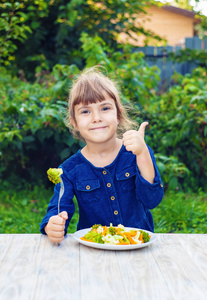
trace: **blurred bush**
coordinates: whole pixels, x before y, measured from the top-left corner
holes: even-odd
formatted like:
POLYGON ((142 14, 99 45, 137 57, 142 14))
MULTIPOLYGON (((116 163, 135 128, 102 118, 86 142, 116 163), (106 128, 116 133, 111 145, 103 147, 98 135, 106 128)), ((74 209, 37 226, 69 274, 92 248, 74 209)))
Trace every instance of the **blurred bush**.
POLYGON ((0 68, 1 75, 0 82, 0 152, 1 162, 0 167, 1 179, 7 179, 11 180, 17 184, 21 179, 27 179, 36 182, 40 179, 46 178, 45 173, 48 167, 57 167, 61 162, 80 148, 79 142, 73 139, 64 123, 64 117, 67 106, 68 90, 73 76, 79 71, 77 67, 73 65, 69 66, 56 65, 53 69, 52 73, 43 72, 37 75, 37 79, 34 83, 30 83, 11 76, 4 68, 0 68))
MULTIPOLYGON (((187 186, 196 189, 200 186, 205 187, 207 178, 207 154, 206 156, 207 147, 207 72, 205 68, 198 67, 190 74, 183 76, 179 74, 175 74, 173 78, 174 84, 167 92, 157 96, 157 100, 149 106, 145 108, 145 112, 150 122, 150 129, 147 138, 152 147, 156 152, 161 153, 167 157, 174 156, 187 167, 190 172, 190 176, 187 177, 183 176, 184 169, 182 167, 182 186, 187 186)), ((160 163, 164 162, 162 158, 158 159, 160 163)))

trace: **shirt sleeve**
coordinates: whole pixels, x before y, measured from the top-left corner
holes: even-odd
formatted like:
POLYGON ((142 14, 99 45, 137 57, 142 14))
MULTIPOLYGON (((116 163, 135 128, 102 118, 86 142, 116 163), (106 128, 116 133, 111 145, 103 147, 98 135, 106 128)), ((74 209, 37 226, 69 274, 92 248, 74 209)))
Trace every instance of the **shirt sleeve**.
POLYGON ((137 168, 136 187, 138 195, 140 196, 140 199, 146 208, 151 209, 155 208, 161 201, 164 195, 163 186, 161 179, 156 162, 152 149, 148 146, 148 147, 151 157, 154 166, 155 174, 154 183, 152 184, 146 180, 141 176, 140 171, 137 166, 137 168))
MULTIPOLYGON (((67 229, 69 225, 69 223, 75 211, 75 206, 73 200, 74 195, 73 188, 73 184, 70 182, 65 174, 65 170, 62 176, 61 177, 63 181, 64 187, 64 192, 62 197, 60 201, 60 212, 65 210, 68 214, 68 219, 66 220, 65 227, 65 234, 67 233, 67 229)), ((42 234, 46 234, 45 230, 44 229, 48 222, 51 216, 57 215, 58 213, 58 204, 60 188, 60 182, 59 184, 55 185, 53 197, 51 199, 47 209, 47 213, 44 217, 40 225, 40 231, 42 234)))

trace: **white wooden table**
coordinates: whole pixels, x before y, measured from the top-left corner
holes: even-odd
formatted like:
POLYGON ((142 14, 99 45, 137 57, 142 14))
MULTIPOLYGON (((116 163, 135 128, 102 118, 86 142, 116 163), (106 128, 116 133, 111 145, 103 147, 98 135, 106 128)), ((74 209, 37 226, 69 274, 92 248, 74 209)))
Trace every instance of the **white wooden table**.
POLYGON ((111 251, 95 249, 81 245, 71 236, 66 237, 60 246, 53 245, 47 237, 39 234, 0 234, 0 300, 46 300, 50 299, 73 300, 85 300, 142 299, 152 300, 157 299, 169 300, 173 299, 196 300, 207 299, 207 234, 200 235, 186 234, 156 234, 157 238, 153 244, 141 249, 126 251, 111 251))

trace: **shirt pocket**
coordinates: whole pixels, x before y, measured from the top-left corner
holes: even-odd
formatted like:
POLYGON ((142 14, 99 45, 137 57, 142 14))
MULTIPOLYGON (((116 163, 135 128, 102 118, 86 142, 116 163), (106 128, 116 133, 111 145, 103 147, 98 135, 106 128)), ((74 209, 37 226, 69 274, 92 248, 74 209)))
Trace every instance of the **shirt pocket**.
POLYGON ((77 182, 76 185, 76 189, 77 187, 78 194, 83 202, 86 203, 93 203, 99 200, 101 195, 100 190, 100 181, 97 179, 93 179, 95 180, 82 180, 81 182, 77 182))
POLYGON ((136 171, 136 167, 132 166, 134 167, 129 167, 122 170, 116 174, 116 179, 120 182, 120 186, 123 191, 126 192, 126 191, 135 190, 135 183, 136 171))

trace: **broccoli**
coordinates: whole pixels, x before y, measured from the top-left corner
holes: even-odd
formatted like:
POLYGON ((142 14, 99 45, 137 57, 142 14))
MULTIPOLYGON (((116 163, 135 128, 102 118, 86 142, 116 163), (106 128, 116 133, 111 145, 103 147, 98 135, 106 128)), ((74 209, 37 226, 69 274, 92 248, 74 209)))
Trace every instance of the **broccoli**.
POLYGON ((150 237, 148 233, 144 231, 140 230, 140 231, 143 235, 143 242, 145 243, 149 241, 150 239, 150 237))
POLYGON ((54 183, 54 184, 58 184, 61 180, 61 174, 63 174, 63 170, 60 168, 49 168, 47 172, 48 176, 48 179, 54 183))
POLYGON ((118 234, 117 233, 117 231, 115 227, 110 226, 108 229, 108 233, 112 235, 118 234))
POLYGON ((101 226, 103 225, 100 224, 96 224, 92 226, 92 229, 96 229, 101 226))

